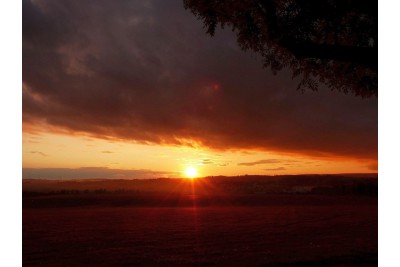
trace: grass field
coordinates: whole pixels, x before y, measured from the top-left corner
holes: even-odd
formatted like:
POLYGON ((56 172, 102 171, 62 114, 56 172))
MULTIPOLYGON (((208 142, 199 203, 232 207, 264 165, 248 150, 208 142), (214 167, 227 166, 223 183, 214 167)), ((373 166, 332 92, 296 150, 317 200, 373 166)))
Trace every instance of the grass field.
MULTIPOLYGON (((377 255, 378 235, 377 231, 378 215, 376 196, 344 196, 340 198, 329 196, 320 196, 318 201, 317 196, 301 195, 284 204, 278 202, 260 205, 224 205, 160 207, 120 206, 103 205, 60 207, 50 205, 33 208, 28 205, 23 208, 23 266, 377 266, 377 255)), ((51 196, 46 201, 51 204, 51 196)))

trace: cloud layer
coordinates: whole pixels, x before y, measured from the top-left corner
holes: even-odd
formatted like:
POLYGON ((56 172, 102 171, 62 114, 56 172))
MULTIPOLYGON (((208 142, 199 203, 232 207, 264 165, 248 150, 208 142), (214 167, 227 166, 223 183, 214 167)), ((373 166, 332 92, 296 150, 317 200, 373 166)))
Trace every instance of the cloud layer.
POLYGON ((121 179, 139 179, 154 178, 173 177, 177 177, 179 173, 166 172, 162 172, 147 170, 141 170, 133 169, 129 170, 121 169, 113 169, 102 167, 85 167, 81 168, 22 168, 22 177, 25 179, 89 179, 98 178, 121 179))
POLYGON ((162 144, 188 144, 192 142, 218 149, 258 149, 321 156, 341 156, 370 159, 377 159, 377 99, 362 99, 349 95, 326 91, 301 93, 295 90, 297 83, 284 71, 277 76, 262 68, 262 64, 257 55, 241 51, 237 46, 234 34, 227 29, 219 31, 213 39, 205 34, 201 22, 196 20, 189 11, 183 9, 182 1, 27 1, 23 2, 23 117, 25 129, 40 122, 74 132, 83 132, 100 137, 115 138, 162 144))
POLYGON ((265 160, 260 160, 252 162, 250 162, 238 163, 239 166, 251 166, 264 164, 268 164, 285 163, 291 163, 298 162, 295 160, 289 160, 271 159, 263 159, 265 160))

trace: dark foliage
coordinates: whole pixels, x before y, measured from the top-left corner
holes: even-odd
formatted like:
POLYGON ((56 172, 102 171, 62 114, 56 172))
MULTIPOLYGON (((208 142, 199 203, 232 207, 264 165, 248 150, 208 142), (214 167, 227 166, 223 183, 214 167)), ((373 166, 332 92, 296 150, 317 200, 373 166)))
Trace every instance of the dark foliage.
POLYGON ((208 34, 213 36, 218 25, 222 27, 229 26, 237 35, 237 40, 242 50, 251 50, 260 54, 263 58, 265 67, 269 67, 274 74, 285 68, 289 68, 292 72, 292 78, 300 76, 299 90, 309 89, 318 90, 320 84, 326 84, 330 89, 365 97, 378 96, 377 44, 378 40, 377 17, 377 2, 373 1, 351 0, 343 0, 339 1, 331 0, 312 1, 304 0, 220 0, 216 1, 206 0, 184 0, 184 6, 203 22, 208 34))

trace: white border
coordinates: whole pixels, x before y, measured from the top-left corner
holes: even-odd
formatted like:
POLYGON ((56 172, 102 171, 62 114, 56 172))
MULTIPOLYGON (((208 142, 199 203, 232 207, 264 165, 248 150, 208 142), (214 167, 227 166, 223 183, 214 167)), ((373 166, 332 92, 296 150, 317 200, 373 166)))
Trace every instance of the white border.
POLYGON ((0 223, 1 249, 0 266, 22 266, 22 180, 21 176, 22 170, 22 80, 22 1, 1 1, 0 8, 1 12, 0 21, 1 33, 0 62, 1 88, 0 94, 1 134, 1 167, 0 185, 1 189, 0 200, 1 216, 0 223))
POLYGON ((399 12, 400 4, 395 1, 387 1, 379 1, 379 24, 378 31, 379 35, 378 39, 379 55, 379 100, 378 117, 379 121, 378 125, 379 133, 379 205, 378 212, 379 216, 378 229, 379 237, 378 248, 379 266, 400 266, 399 248, 400 218, 399 206, 400 202, 399 195, 400 186, 399 163, 400 158, 399 154, 400 122, 400 112, 399 108, 400 104, 400 88, 399 84, 400 72, 399 63, 400 35, 398 29, 398 25, 400 25, 399 12))

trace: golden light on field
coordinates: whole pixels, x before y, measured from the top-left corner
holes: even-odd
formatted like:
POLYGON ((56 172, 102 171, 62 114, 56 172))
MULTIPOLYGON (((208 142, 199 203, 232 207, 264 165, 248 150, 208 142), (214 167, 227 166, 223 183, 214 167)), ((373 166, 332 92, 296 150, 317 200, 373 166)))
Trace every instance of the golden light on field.
POLYGON ((192 179, 197 177, 198 173, 197 174, 197 169, 194 167, 190 166, 186 168, 185 173, 185 174, 187 178, 191 178, 192 179))

